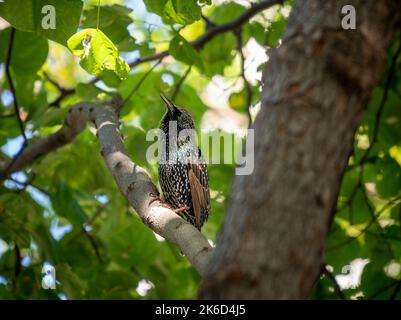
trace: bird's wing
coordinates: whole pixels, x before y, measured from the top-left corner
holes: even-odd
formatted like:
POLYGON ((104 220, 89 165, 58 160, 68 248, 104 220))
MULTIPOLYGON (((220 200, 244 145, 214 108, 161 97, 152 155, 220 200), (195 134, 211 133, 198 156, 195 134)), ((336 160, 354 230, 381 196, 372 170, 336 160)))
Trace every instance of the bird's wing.
POLYGON ((200 164, 192 159, 188 160, 187 167, 190 187, 192 199, 193 208, 194 212, 196 224, 199 230, 202 222, 202 212, 208 212, 210 209, 210 198, 207 178, 206 174, 205 169, 202 168, 202 164, 200 164))

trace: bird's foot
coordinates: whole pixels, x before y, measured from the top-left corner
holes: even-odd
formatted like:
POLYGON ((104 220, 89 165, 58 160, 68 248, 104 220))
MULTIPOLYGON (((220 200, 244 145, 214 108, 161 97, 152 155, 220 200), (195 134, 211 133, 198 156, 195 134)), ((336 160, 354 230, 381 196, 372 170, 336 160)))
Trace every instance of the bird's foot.
POLYGON ((184 207, 178 208, 173 210, 174 212, 178 214, 188 210, 190 209, 190 208, 186 206, 184 207))

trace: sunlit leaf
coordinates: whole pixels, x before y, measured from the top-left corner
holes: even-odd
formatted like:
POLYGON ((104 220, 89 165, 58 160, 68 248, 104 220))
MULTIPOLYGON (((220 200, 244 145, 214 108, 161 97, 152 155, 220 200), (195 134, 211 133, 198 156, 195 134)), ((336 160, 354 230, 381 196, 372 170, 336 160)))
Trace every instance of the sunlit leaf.
POLYGON ((92 75, 100 75, 105 70, 112 70, 119 78, 125 78, 129 70, 129 66, 119 55, 118 50, 112 42, 102 31, 94 29, 84 29, 71 37, 68 41, 68 46, 73 53, 80 58, 80 63, 82 67, 92 75))

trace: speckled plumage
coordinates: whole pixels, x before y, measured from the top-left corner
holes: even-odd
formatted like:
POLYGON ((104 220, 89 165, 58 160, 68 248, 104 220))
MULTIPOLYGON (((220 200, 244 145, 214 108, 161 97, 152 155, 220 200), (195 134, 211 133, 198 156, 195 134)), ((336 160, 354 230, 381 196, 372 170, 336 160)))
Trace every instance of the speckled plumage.
POLYGON ((175 121, 177 136, 185 129, 195 129, 194 123, 191 117, 187 111, 176 106, 162 95, 162 98, 168 107, 166 112, 161 121, 160 127, 163 131, 166 137, 165 146, 162 150, 158 169, 160 184, 165 200, 184 218, 200 230, 210 213, 210 195, 209 191, 207 166, 195 141, 187 137, 169 137, 169 126, 175 121), (176 141, 175 148, 170 148, 170 140, 176 141))

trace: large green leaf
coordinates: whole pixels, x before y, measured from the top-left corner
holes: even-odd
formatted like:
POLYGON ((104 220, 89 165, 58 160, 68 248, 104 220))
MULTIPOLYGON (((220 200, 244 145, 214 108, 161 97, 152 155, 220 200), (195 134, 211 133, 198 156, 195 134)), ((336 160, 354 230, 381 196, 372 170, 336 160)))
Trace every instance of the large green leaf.
POLYGON ((209 76, 212 76, 216 74, 224 74, 224 70, 226 66, 230 65, 234 57, 233 51, 236 46, 236 40, 234 35, 230 33, 225 33, 216 37, 206 44, 200 53, 205 69, 205 73, 209 76))
POLYGON ((183 25, 193 23, 201 18, 201 9, 198 4, 196 0, 143 0, 148 10, 157 14, 162 17, 169 22, 183 24, 183 25))
POLYGON ((121 79, 125 78, 129 70, 128 64, 119 56, 119 52, 113 43, 102 31, 95 29, 84 29, 71 37, 68 41, 68 47, 73 53, 81 59, 80 62, 81 66, 92 75, 101 75, 106 70, 112 71, 121 79))
POLYGON ((180 24, 189 24, 195 22, 201 18, 201 10, 197 3, 197 0, 169 0, 166 4, 164 8, 164 17, 180 24))
MULTIPOLYGON (((34 31, 47 38, 65 45, 67 40, 78 28, 82 6, 82 0, 76 0, 5 0, 4 3, 0 3, 0 16, 1 16, 8 21, 16 28, 23 31, 34 31), (49 5, 54 8, 56 25, 54 29, 42 27, 46 24, 46 16, 50 11, 45 10, 49 5), (41 24, 43 20, 45 24, 41 24)), ((29 49, 29 46, 24 47, 29 49)))
POLYGON ((76 199, 72 190, 68 186, 63 183, 59 183, 52 198, 52 203, 53 207, 57 214, 68 219, 73 225, 79 228, 83 226, 83 224, 87 219, 86 213, 82 208, 79 203, 76 199))
POLYGON ((176 35, 170 43, 169 49, 169 53, 175 58, 189 65, 196 65, 199 69, 203 70, 203 64, 199 54, 182 36, 176 35))
MULTIPOLYGON (((25 32, 17 30, 14 36, 11 60, 10 63, 14 73, 18 76, 27 76, 36 73, 44 63, 48 54, 48 41, 41 36, 30 32, 25 32), (23 64, 24 68, 20 68, 23 64)), ((10 41, 10 28, 0 31, 0 38, 2 39, 0 43, 0 61, 5 61, 7 54, 10 41)))
POLYGON ((229 2, 221 5, 217 7, 209 17, 213 22, 217 24, 221 24, 226 23, 236 18, 242 13, 246 10, 246 8, 234 2, 229 2))

